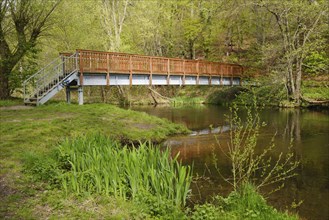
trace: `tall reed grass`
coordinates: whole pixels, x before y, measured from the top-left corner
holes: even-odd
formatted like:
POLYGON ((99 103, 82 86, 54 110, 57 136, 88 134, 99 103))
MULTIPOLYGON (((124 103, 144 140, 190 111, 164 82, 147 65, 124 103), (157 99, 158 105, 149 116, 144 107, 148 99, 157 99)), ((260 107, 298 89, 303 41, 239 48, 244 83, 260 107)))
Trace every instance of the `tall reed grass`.
POLYGON ((168 149, 161 151, 158 147, 154 146, 150 143, 140 143, 140 146, 136 147, 121 146, 120 144, 101 135, 91 135, 84 137, 79 137, 73 140, 67 140, 60 145, 59 150, 59 155, 67 170, 62 176, 62 186, 67 192, 72 191, 79 194, 88 193, 93 193, 109 195, 126 199, 133 199, 141 195, 146 192, 150 193, 160 200, 165 199, 172 201, 175 206, 184 206, 190 191, 190 186, 192 179, 192 172, 190 166, 183 166, 178 160, 178 155, 172 159, 168 149))

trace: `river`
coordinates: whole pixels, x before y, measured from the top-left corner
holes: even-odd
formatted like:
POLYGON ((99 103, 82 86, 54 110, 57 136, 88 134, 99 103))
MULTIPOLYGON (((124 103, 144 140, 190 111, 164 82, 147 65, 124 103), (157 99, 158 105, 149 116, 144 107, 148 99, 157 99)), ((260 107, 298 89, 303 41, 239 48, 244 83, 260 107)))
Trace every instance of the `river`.
MULTIPOLYGON (((293 150, 297 158, 301 163, 297 171, 297 176, 286 181, 284 188, 276 192, 269 194, 276 186, 266 188, 262 190, 270 204, 279 209, 297 213, 304 219, 329 219, 329 110, 288 109, 265 109, 260 112, 261 120, 268 124, 261 131, 258 141, 259 148, 268 146, 272 137, 275 135, 275 158, 281 152, 287 152, 291 140, 293 140, 293 150), (297 204, 303 202, 298 206, 292 209, 293 203, 297 204)), ((191 199, 193 203, 202 202, 209 199, 215 194, 227 195, 231 189, 221 176, 229 177, 231 168, 229 159, 225 155, 230 138, 229 132, 230 128, 225 116, 229 114, 229 109, 226 107, 206 105, 199 105, 195 106, 181 106, 177 107, 167 106, 138 106, 130 107, 134 110, 141 111, 178 123, 185 124, 193 133, 188 135, 171 137, 164 144, 172 149, 173 154, 180 152, 180 157, 184 164, 193 164, 195 176, 201 177, 192 186, 193 195, 191 199)), ((242 119, 246 116, 246 111, 240 111, 239 114, 242 119)))

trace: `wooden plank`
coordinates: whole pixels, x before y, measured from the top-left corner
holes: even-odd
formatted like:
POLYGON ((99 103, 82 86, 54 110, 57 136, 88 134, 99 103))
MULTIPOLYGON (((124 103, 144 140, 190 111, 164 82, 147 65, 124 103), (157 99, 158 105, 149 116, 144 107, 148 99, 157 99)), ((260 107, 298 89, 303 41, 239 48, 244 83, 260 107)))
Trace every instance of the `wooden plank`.
POLYGON ((171 60, 167 59, 167 85, 171 84, 170 83, 170 61, 171 60))
POLYGON ((153 68, 152 64, 153 66, 152 61, 152 57, 150 57, 149 60, 149 64, 150 68, 149 66, 150 70, 149 83, 150 86, 152 86, 152 80, 153 68))
POLYGON ((106 54, 106 65, 107 69, 106 80, 106 85, 109 86, 110 84, 110 74, 109 76, 110 71, 109 56, 109 54, 106 54))
POLYGON ((132 85, 132 56, 129 56, 129 75, 130 73, 129 78, 129 83, 131 87, 132 85))
POLYGON ((197 67, 197 79, 196 84, 199 85, 199 75, 200 71, 199 70, 199 61, 196 63, 197 67))
POLYGON ((220 70, 220 84, 222 87, 223 83, 223 66, 221 63, 219 68, 220 70))
POLYGON ((230 70, 231 80, 231 86, 233 86, 233 66, 230 66, 230 70))
POLYGON ((185 73, 186 75, 185 66, 185 59, 183 62, 183 85, 185 85, 185 80, 186 76, 185 73))

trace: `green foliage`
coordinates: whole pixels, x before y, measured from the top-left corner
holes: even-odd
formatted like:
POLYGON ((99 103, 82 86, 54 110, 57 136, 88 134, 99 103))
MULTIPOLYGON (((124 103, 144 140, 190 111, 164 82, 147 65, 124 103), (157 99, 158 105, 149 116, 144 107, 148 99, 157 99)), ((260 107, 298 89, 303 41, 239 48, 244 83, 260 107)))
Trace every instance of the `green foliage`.
POLYGON ((245 183, 235 191, 231 192, 229 196, 225 198, 220 196, 215 197, 212 203, 204 204, 206 205, 196 206, 195 210, 192 215, 191 219, 199 220, 204 219, 228 220, 235 219, 255 219, 264 220, 262 219, 275 220, 281 219, 284 220, 295 220, 299 219, 295 216, 288 215, 287 213, 281 213, 267 204, 265 200, 256 190, 254 186, 248 183, 245 183))
POLYGON ((143 214, 154 219, 187 219, 186 215, 185 214, 181 208, 174 205, 173 205, 172 201, 169 200, 165 198, 159 199, 155 196, 148 192, 140 192, 137 196, 134 201, 137 206, 142 208, 143 210, 143 214))
POLYGON ((170 200, 174 206, 184 206, 190 191, 189 188, 191 181, 191 168, 188 166, 183 166, 178 162, 177 157, 171 159, 169 149, 162 151, 157 147, 147 144, 140 144, 139 148, 131 147, 123 147, 107 138, 100 135, 89 135, 89 136, 77 138, 71 141, 67 140, 61 144, 59 149, 61 158, 66 158, 71 165, 70 169, 62 175, 62 186, 68 192, 74 192, 79 194, 90 193, 94 193, 108 195, 125 199, 129 198, 134 199, 142 192, 149 192, 159 200, 170 200))
POLYGON ((239 97, 239 95, 245 91, 245 88, 241 87, 237 87, 235 86, 233 87, 221 88, 221 89, 212 93, 207 96, 206 101, 208 103, 216 104, 221 105, 228 105, 238 97, 239 97))
POLYGON ((273 84, 271 85, 261 85, 258 87, 250 87, 244 91, 238 94, 234 102, 240 105, 252 105, 253 103, 253 97, 256 97, 258 105, 271 106, 278 106, 280 102, 286 98, 286 95, 283 84, 273 84))
POLYGON ((18 65, 16 65, 11 74, 9 78, 9 82, 11 91, 11 95, 12 94, 16 96, 21 97, 23 92, 19 89, 21 88, 24 81, 25 80, 30 76, 37 72, 39 67, 38 66, 38 62, 37 64, 39 50, 35 48, 31 48, 30 51, 26 52, 25 56, 19 61, 18 65))
POLYGON ((196 104, 200 104, 204 103, 205 100, 201 97, 192 97, 182 96, 178 96, 180 97, 175 97, 172 99, 171 100, 171 104, 175 106, 178 105, 183 105, 196 104))
POLYGON ((205 220, 203 219, 213 220, 220 219, 220 216, 223 215, 224 211, 223 212, 222 207, 217 207, 214 205, 210 203, 207 203, 202 205, 197 205, 193 208, 195 209, 192 216, 191 217, 192 220, 205 220))
POLYGON ((34 181, 43 181, 51 183, 51 185, 57 187, 60 183, 60 179, 61 171, 59 163, 54 156, 53 152, 53 156, 45 155, 39 153, 31 152, 27 152, 24 156, 24 172, 30 174, 30 175, 34 181))
POLYGON ((306 57, 304 62, 305 62, 304 66, 306 75, 307 74, 314 75, 322 73, 328 72, 329 66, 329 57, 324 53, 326 52, 313 51, 315 52, 312 52, 306 57))
POLYGON ((273 106, 278 106, 281 101, 287 98, 285 86, 277 76, 274 74, 269 76, 263 77, 258 77, 257 79, 253 79, 245 83, 244 90, 237 94, 236 98, 234 102, 239 105, 246 105, 253 106, 255 100, 258 105, 273 106))
POLYGON ((232 181, 225 180, 233 186, 234 190, 236 190, 241 186, 247 183, 252 183, 258 188, 256 189, 269 185, 282 182, 292 177, 296 176, 295 170, 299 167, 299 161, 295 159, 291 144, 286 154, 280 153, 277 159, 273 159, 270 155, 275 146, 274 141, 275 134, 271 139, 268 146, 263 146, 259 153, 256 148, 261 129, 266 126, 266 123, 261 121, 259 114, 256 97, 254 97, 252 106, 246 107, 247 113, 247 117, 244 123, 238 115, 239 108, 235 103, 230 109, 230 114, 227 121, 230 123, 230 142, 228 148, 228 153, 227 155, 231 162, 232 170, 232 181))
POLYGON ((306 86, 301 89, 303 89, 302 91, 303 97, 309 99, 313 100, 317 100, 322 101, 320 100, 326 101, 324 100, 329 100, 329 86, 311 87, 306 87, 306 86))

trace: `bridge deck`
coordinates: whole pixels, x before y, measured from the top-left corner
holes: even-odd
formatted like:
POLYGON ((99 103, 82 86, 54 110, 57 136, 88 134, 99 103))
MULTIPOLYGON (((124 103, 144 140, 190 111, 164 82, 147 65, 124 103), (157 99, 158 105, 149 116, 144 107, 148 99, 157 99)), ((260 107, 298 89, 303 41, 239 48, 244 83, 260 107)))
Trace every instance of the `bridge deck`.
MULTIPOLYGON (((240 84, 240 78, 242 77, 243 69, 241 65, 198 60, 192 60, 173 58, 159 57, 138 55, 122 53, 94 51, 88 50, 77 50, 78 57, 79 79, 79 85, 233 85, 240 84)), ((71 69, 68 66, 64 68, 71 69)))

